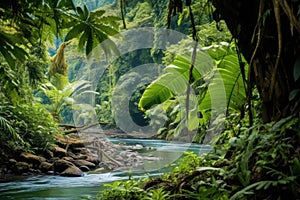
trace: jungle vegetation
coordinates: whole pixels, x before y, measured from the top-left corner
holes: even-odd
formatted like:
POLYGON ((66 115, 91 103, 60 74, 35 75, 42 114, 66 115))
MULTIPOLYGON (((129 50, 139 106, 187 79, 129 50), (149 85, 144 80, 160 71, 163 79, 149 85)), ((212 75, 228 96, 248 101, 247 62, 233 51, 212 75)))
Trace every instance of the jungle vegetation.
POLYGON ((160 76, 146 88, 139 102, 139 107, 149 112, 153 111, 153 106, 157 104, 163 107, 167 115, 167 124, 158 132, 158 136, 165 139, 184 138, 189 131, 197 128, 197 133, 193 141, 206 141, 202 134, 217 130, 208 130, 208 123, 220 124, 225 123, 221 134, 214 138, 212 143, 215 149, 213 153, 200 156, 188 153, 176 164, 170 167, 170 172, 155 178, 151 177, 139 180, 129 180, 106 185, 108 190, 100 191, 98 199, 250 199, 299 199, 299 103, 298 65, 299 37, 299 2, 282 0, 262 1, 194 1, 169 0, 166 18, 168 23, 168 27, 176 26, 175 22, 182 23, 183 19, 187 18, 189 22, 188 30, 195 41, 202 43, 211 16, 217 22, 216 29, 227 29, 221 27, 224 19, 232 37, 216 37, 215 34, 207 34, 214 39, 204 44, 205 53, 194 51, 195 57, 176 55, 178 49, 188 52, 184 43, 171 47, 165 53, 162 59, 166 66, 160 76), (220 74, 224 85, 226 100, 226 114, 212 119, 211 100, 222 93, 212 86, 217 84, 218 79, 213 76, 216 71, 220 74), (187 87, 179 87, 188 83, 196 93, 199 115, 193 114, 193 109, 187 106, 185 112, 181 113, 178 107, 184 95, 187 99, 190 94, 187 87), (204 64, 210 63, 209 57, 213 59, 214 70, 204 71, 211 68, 204 64), (188 119, 193 122, 184 124, 181 119, 188 119), (218 38, 229 43, 220 42, 218 38), (206 26, 205 31, 200 29, 206 26), (193 123, 195 118, 197 123, 193 123))
MULTIPOLYGON (((181 140, 191 142, 210 142, 215 151, 201 156, 186 152, 179 162, 170 166, 170 172, 158 177, 117 182, 107 185, 107 189, 100 192, 96 198, 104 199, 299 199, 300 184, 299 179, 300 174, 299 85, 299 35, 300 31, 299 16, 300 1, 296 0, 249 1, 215 0, 152 0, 134 1, 44 0, 16 0, 0 2, 0 62, 0 126, 2 151, 0 157, 7 158, 6 153, 21 150, 36 152, 42 151, 54 141, 57 134, 65 134, 57 127, 62 123, 74 123, 74 112, 84 106, 75 101, 83 94, 93 94, 97 120, 108 124, 105 128, 116 128, 115 118, 116 112, 122 112, 122 107, 112 107, 113 91, 122 91, 117 94, 121 100, 124 90, 131 80, 123 81, 121 86, 116 84, 128 72, 133 79, 147 79, 147 77, 138 77, 131 71, 136 66, 148 63, 158 63, 163 65, 160 75, 148 85, 140 85, 131 97, 129 104, 131 116, 135 122, 141 126, 148 124, 151 117, 161 115, 165 120, 165 124, 156 124, 160 128, 156 134, 158 138, 170 140, 181 140), (152 49, 135 50, 116 60, 103 73, 94 89, 91 82, 81 79, 78 74, 84 62, 99 45, 106 56, 118 55, 118 46, 112 40, 121 30, 147 26, 168 28, 187 34, 189 38, 169 47, 164 51, 155 49, 155 42, 152 49), (212 109, 213 101, 219 102, 221 110, 212 109), (220 83, 224 86, 222 90, 215 86, 220 83), (195 43, 199 45, 191 50, 190 47, 195 43), (191 138, 189 132, 195 133, 191 138)), ((83 113, 76 123, 86 125, 89 121, 89 113, 83 113)), ((86 71, 82 76, 88 76, 91 71, 86 71)))

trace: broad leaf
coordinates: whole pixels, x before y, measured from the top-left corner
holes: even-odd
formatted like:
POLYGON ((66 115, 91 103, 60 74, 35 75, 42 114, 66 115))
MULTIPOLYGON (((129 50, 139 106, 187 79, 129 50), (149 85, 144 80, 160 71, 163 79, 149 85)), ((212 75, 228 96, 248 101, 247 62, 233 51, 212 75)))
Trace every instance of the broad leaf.
MULTIPOLYGON (((85 47, 87 57, 97 45, 102 43, 109 39, 109 37, 117 34, 119 29, 117 21, 120 19, 116 17, 107 16, 103 16, 106 11, 98 10, 91 12, 90 13, 85 5, 84 8, 78 7, 76 9, 76 13, 72 14, 64 12, 62 13, 70 17, 76 26, 75 26, 68 32, 66 36, 65 41, 75 38, 79 39, 78 46, 80 51, 85 47)), ((116 52, 116 45, 101 45, 104 49, 104 53, 110 52, 109 47, 113 47, 114 49, 110 51, 116 52)))
POLYGON ((83 24, 78 24, 75 26, 73 26, 73 27, 68 33, 65 38, 65 41, 68 41, 76 37, 82 33, 84 30, 85 32, 86 26, 86 25, 82 23, 83 24))

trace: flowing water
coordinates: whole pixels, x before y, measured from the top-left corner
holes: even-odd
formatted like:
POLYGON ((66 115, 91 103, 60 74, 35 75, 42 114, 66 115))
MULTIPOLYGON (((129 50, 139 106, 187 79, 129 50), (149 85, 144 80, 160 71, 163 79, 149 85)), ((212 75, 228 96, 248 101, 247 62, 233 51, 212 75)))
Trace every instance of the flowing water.
POLYGON ((145 162, 144 165, 136 169, 131 169, 131 172, 127 171, 120 171, 101 174, 86 174, 81 177, 76 177, 44 176, 35 176, 19 179, 19 178, 9 182, 4 183, 0 183, 0 199, 7 200, 11 199, 22 200, 61 200, 94 199, 97 193, 103 188, 103 184, 115 181, 116 180, 121 180, 128 179, 129 175, 135 178, 150 176, 156 176, 169 169, 164 167, 174 162, 180 158, 184 151, 190 151, 199 154, 208 152, 212 149, 208 145, 204 145, 170 142, 159 140, 135 139, 110 139, 112 142, 117 143, 121 142, 129 145, 138 144, 149 147, 155 148, 155 150, 148 153, 160 158, 159 160, 145 162))

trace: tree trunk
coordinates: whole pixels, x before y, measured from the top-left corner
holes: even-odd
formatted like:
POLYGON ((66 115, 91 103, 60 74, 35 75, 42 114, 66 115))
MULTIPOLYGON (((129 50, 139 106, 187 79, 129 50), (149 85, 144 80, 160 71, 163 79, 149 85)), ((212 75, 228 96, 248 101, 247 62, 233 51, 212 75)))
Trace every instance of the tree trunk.
POLYGON ((249 64, 249 70, 248 81, 251 88, 256 86, 260 95, 262 102, 262 117, 264 122, 277 121, 282 118, 293 115, 299 115, 300 92, 298 92, 300 87, 298 76, 300 75, 300 42, 299 33, 295 26, 300 25, 295 22, 291 23, 292 15, 297 16, 299 3, 293 3, 287 0, 272 0, 265 1, 261 0, 242 0, 238 1, 230 0, 212 0, 213 4, 216 8, 222 19, 224 19, 234 38, 238 39, 238 46, 240 50, 249 64), (283 9, 282 5, 286 2, 294 13, 290 13, 283 9))

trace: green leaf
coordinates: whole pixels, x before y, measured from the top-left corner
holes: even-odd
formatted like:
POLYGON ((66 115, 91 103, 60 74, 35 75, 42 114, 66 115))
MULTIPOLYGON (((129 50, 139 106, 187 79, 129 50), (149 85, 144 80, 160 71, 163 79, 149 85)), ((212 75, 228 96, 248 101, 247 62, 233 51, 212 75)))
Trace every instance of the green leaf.
POLYGON ((83 9, 82 8, 78 6, 77 8, 76 6, 76 10, 78 14, 80 19, 85 20, 86 20, 83 9))
POLYGON ((13 50, 12 51, 13 54, 19 61, 24 62, 27 56, 27 54, 25 50, 17 46, 14 46, 13 50))
POLYGON ((84 46, 86 43, 88 39, 88 37, 90 33, 90 29, 88 27, 88 29, 84 31, 79 40, 78 47, 79 50, 81 50, 85 47, 84 46))
POLYGON ((90 13, 86 5, 84 5, 84 15, 85 19, 88 19, 90 14, 90 13))
POLYGON ((93 32, 94 31, 90 30, 88 35, 87 35, 86 50, 86 56, 88 56, 91 52, 93 48, 93 42, 94 44, 93 38, 94 40, 93 36, 93 32))
POLYGON ((112 28, 109 26, 102 24, 98 24, 100 25, 97 25, 98 30, 108 35, 115 35, 119 33, 116 29, 112 28))
POLYGON ((0 46, 0 51, 9 65, 12 66, 16 65, 15 64, 15 62, 9 51, 9 50, 6 49, 2 46, 0 46))
POLYGON ((74 38, 80 36, 78 35, 82 34, 82 32, 86 30, 86 25, 82 23, 75 25, 67 34, 65 38, 65 41, 68 41, 74 38))
POLYGON ((196 170, 197 171, 201 172, 206 171, 216 171, 223 172, 225 171, 221 168, 211 167, 197 167, 196 170))
POLYGON ((92 11, 91 14, 91 18, 97 18, 95 17, 99 18, 103 16, 105 12, 104 10, 94 10, 96 11, 92 11))
POLYGON ((63 8, 73 10, 75 10, 75 6, 73 0, 60 0, 58 3, 57 7, 59 8, 63 8))
POLYGON ((158 79, 158 81, 153 83, 149 85, 143 94, 139 102, 139 106, 142 110, 146 110, 150 108, 154 105, 159 104, 167 100, 173 96, 173 95, 169 88, 165 86, 158 83, 156 83, 160 81, 158 79))
POLYGON ((289 95, 289 101, 291 101, 299 94, 300 90, 300 89, 294 89, 296 90, 292 90, 289 95))

